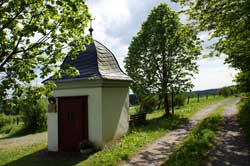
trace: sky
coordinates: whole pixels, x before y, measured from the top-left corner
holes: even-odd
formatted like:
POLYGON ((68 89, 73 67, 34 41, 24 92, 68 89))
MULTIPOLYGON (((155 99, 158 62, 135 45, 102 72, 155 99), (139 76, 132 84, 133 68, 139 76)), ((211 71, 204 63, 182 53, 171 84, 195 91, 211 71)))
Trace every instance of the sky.
MULTIPOLYGON (((142 23, 146 20, 148 15, 152 9, 160 3, 163 2, 167 3, 172 9, 176 11, 180 11, 182 9, 179 5, 168 0, 148 0, 144 1, 128 0, 88 0, 87 4, 89 8, 89 11, 94 19, 92 24, 94 29, 93 36, 94 39, 99 41, 109 48, 113 52, 117 59, 121 68, 125 71, 123 61, 127 54, 129 45, 133 36, 140 30, 142 23)), ((207 59, 201 58, 197 61, 199 68, 199 73, 195 75, 195 78, 193 79, 194 89, 192 90, 201 90, 214 88, 218 88, 234 84, 233 80, 235 75, 237 72, 224 63, 225 55, 220 57, 206 58, 207 59)), ((199 37, 204 40, 203 47, 205 48, 217 40, 209 40, 209 34, 206 32, 200 32, 199 37)), ((182 23, 187 23, 187 18, 184 14, 180 14, 180 19, 182 23)), ((203 50, 202 53, 207 53, 207 50, 203 50)))

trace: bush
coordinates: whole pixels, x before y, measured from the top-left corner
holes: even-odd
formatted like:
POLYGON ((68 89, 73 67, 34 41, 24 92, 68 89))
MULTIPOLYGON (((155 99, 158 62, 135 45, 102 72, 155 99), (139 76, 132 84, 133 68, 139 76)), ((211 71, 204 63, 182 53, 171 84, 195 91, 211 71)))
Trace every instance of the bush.
POLYGON ((12 119, 11 118, 11 117, 4 114, 0 114, 0 127, 2 127, 8 124, 10 124, 12 119))
POLYGON ((182 94, 178 94, 174 96, 174 106, 184 106, 186 99, 186 95, 182 94))
MULTIPOLYGON (((162 98, 160 103, 160 101, 157 96, 147 96, 142 99, 141 98, 140 105, 140 111, 145 111, 149 113, 151 112, 159 106, 159 102, 160 104, 161 102, 160 108, 164 108, 164 101, 162 98)), ((185 94, 178 94, 174 96, 174 106, 181 106, 185 105, 186 98, 187 98, 185 94)), ((168 98, 169 104, 170 108, 172 103, 171 101, 172 101, 170 94, 168 98)))
POLYGON ((234 86, 228 86, 230 87, 225 87, 221 88, 217 91, 218 95, 225 97, 231 96, 232 95, 236 95, 238 93, 236 87, 234 86))
POLYGON ((21 102, 19 106, 21 110, 20 110, 22 115, 22 119, 24 123, 25 128, 32 131, 42 130, 46 128, 47 117, 47 113, 48 103, 46 99, 41 99, 36 102, 32 104, 25 102, 26 101, 21 102))
POLYGON ((145 97, 141 100, 140 105, 140 111, 144 111, 149 113, 153 111, 156 107, 158 104, 158 102, 157 97, 153 96, 148 96, 146 97, 145 97))
POLYGON ((240 109, 238 116, 239 121, 240 125, 243 129, 245 133, 248 140, 249 142, 250 140, 250 97, 242 99, 242 102, 241 100, 239 107, 240 105, 239 109, 240 109))
MULTIPOLYGON (((184 106, 186 101, 186 97, 187 98, 185 94, 176 94, 174 97, 174 106, 184 106)), ((168 98, 169 105, 171 108, 172 104, 172 98, 170 94, 168 98)), ((162 98, 162 106, 164 106, 164 101, 162 98)))

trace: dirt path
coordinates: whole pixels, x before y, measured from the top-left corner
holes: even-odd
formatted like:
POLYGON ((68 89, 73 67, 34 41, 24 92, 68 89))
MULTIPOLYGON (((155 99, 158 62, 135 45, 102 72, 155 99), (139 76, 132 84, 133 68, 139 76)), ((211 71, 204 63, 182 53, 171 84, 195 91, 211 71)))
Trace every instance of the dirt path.
POLYGON ((230 105, 225 108, 224 112, 225 120, 222 126, 219 131, 217 139, 218 139, 218 143, 216 147, 208 153, 207 157, 203 160, 204 162, 200 165, 209 166, 229 166, 227 165, 234 166, 250 166, 250 146, 246 141, 242 131, 239 126, 237 122, 237 112, 236 103, 240 100, 238 100, 231 103, 230 104, 230 105))
MULTIPOLYGON (((121 165, 132 166, 157 166, 163 164, 163 163, 166 159, 173 151, 177 144, 179 144, 192 128, 203 119, 212 111, 220 105, 221 105, 226 102, 230 102, 233 100, 232 99, 230 100, 224 100, 211 105, 204 108, 189 119, 186 123, 179 126, 173 131, 172 131, 166 135, 157 140, 153 143, 148 145, 148 146, 133 157, 124 163, 119 164, 121 165)), ((235 101, 235 99, 234 98, 233 101, 235 101)))

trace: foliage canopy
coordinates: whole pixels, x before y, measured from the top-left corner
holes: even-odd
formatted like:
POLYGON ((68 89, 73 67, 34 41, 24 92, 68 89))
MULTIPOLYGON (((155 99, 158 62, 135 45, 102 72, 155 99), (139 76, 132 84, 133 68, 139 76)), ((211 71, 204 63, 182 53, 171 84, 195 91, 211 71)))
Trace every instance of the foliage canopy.
POLYGON ((250 72, 250 12, 250 4, 249 0, 195 0, 197 1, 189 0, 172 0, 178 2, 184 6, 185 6, 184 12, 188 15, 192 25, 194 25, 198 30, 203 31, 207 31, 211 33, 211 38, 218 38, 219 40, 213 45, 214 51, 211 53, 214 55, 219 55, 223 53, 227 55, 225 62, 230 64, 233 67, 237 69, 241 72, 237 78, 237 82, 241 85, 239 86, 244 86, 243 89, 249 91, 250 82, 248 77, 250 72))
POLYGON ((128 56, 125 60, 125 67, 129 76, 134 80, 131 87, 136 94, 140 98, 147 95, 155 94, 159 94, 166 99, 165 104, 166 113, 169 114, 167 98, 168 94, 173 93, 178 93, 186 90, 192 88, 191 80, 193 73, 197 71, 196 59, 200 53, 200 42, 196 36, 195 32, 190 26, 182 25, 178 17, 178 14, 170 9, 165 3, 162 3, 154 8, 149 15, 146 21, 142 25, 141 29, 133 39, 129 47, 128 56))
POLYGON ((77 52, 84 50, 84 45, 90 42, 91 40, 90 36, 84 35, 84 31, 90 19, 90 16, 85 0, 66 0, 62 1, 58 0, 5 0, 0 2, 0 80, 0 97, 1 101, 9 96, 13 97, 13 99, 19 98, 23 92, 29 90, 32 96, 48 95, 53 87, 53 83, 51 82, 38 88, 27 88, 36 78, 45 78, 53 74, 55 75, 55 78, 59 78, 62 73, 70 70, 73 75, 77 75, 77 71, 73 68, 69 66, 62 66, 59 68, 60 63, 68 53, 75 59, 77 52))

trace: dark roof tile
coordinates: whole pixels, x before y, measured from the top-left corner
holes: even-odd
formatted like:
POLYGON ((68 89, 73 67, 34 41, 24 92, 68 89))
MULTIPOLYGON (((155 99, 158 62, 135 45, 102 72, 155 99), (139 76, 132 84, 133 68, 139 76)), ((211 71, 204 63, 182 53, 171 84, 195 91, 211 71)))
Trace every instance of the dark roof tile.
POLYGON ((68 64, 75 67, 79 72, 79 75, 76 77, 72 77, 65 75, 63 75, 61 79, 54 81, 56 82, 60 82, 77 80, 92 79, 99 79, 118 80, 122 80, 131 81, 131 78, 126 75, 121 69, 115 57, 112 52, 99 42, 98 41, 94 41, 93 43, 87 46, 86 45, 86 50, 77 55, 77 56, 76 60, 71 60, 70 56, 68 55, 65 59, 63 63, 64 64, 68 64))

